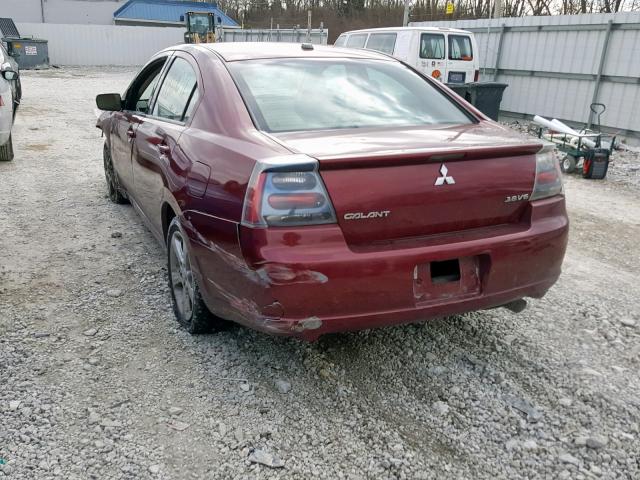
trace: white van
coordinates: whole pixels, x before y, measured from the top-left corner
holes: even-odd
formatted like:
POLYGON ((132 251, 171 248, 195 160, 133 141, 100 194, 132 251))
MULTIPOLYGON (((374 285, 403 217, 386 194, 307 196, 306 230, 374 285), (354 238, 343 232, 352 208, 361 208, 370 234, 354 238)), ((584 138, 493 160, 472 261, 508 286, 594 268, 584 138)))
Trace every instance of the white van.
POLYGON ((362 48, 379 51, 394 56, 422 72, 445 83, 466 83, 478 81, 479 71, 478 49, 476 41, 472 32, 457 29, 434 27, 392 27, 350 31, 341 34, 335 42, 333 46, 352 48, 362 48))

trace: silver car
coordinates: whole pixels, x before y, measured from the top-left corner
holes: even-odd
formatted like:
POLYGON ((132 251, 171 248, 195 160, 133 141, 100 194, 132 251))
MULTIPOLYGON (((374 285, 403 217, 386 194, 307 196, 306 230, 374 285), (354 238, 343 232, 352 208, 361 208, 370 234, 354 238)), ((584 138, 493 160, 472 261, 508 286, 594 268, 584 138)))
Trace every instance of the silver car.
POLYGON ((14 157, 11 132, 17 110, 21 97, 21 87, 19 77, 19 70, 17 62, 9 55, 3 45, 0 42, 0 161, 11 161, 14 157))

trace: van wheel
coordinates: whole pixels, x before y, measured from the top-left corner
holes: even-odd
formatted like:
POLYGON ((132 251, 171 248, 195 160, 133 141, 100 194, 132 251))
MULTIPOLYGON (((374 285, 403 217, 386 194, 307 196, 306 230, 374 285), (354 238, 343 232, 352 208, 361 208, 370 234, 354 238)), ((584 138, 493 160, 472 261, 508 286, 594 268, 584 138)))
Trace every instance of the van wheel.
POLYGON ((174 217, 169 227, 167 237, 168 269, 168 276, 174 313, 179 323, 191 334, 198 334, 220 329, 224 321, 212 315, 204 303, 192 269, 188 242, 186 236, 181 229, 178 218, 174 217))
POLYGON ((4 144, 5 145, 0 146, 0 161, 12 161, 14 158, 14 153, 12 143, 12 138, 10 134, 8 141, 4 144))
POLYGON ((108 197, 111 202, 117 204, 124 204, 128 202, 127 198, 122 193, 119 186, 117 175, 113 166, 110 150, 106 143, 105 144, 103 150, 103 157, 105 176, 108 189, 108 197))

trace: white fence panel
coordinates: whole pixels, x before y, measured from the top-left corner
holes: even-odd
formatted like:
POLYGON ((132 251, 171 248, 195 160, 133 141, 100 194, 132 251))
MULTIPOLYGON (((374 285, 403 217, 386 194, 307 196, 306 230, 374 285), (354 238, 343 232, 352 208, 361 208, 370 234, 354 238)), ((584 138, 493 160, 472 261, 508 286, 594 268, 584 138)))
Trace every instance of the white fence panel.
POLYGON ((615 14, 599 14, 466 20, 450 22, 413 22, 410 26, 436 26, 461 28, 473 31, 477 39, 483 80, 494 80, 510 84, 505 92, 501 106, 503 113, 529 116, 536 114, 560 119, 577 124, 585 124, 589 118, 589 106, 595 94, 597 102, 607 104, 607 111, 602 117, 603 125, 614 131, 619 130, 624 135, 640 136, 640 41, 640 13, 628 12, 615 14), (599 83, 598 73, 607 34, 608 41, 599 83), (609 21, 613 22, 608 34, 609 21))
POLYGON ((50 62, 55 65, 113 65, 132 66, 144 64, 155 52, 172 45, 183 43, 184 28, 101 25, 84 25, 20 23, 16 25, 22 36, 31 36, 48 40, 50 62))

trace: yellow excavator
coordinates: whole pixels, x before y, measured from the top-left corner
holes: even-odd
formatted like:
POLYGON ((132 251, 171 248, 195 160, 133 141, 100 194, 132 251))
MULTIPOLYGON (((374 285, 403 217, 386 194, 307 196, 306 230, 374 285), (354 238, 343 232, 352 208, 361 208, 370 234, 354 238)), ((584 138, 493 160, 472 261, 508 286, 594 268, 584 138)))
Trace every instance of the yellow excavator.
POLYGON ((181 16, 181 20, 185 22, 186 30, 184 37, 185 43, 193 44, 194 43, 214 43, 216 40, 216 30, 215 15, 210 12, 186 12, 185 16, 181 16))

